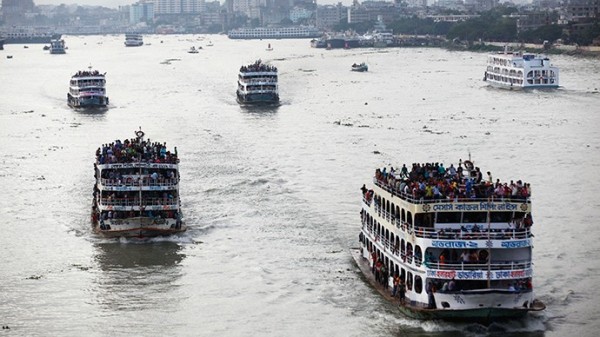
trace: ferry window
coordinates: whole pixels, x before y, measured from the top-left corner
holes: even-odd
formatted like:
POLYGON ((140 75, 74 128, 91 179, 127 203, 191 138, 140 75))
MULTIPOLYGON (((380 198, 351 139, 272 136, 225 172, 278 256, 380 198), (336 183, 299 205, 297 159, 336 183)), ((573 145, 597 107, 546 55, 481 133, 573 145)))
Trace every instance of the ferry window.
POLYGON ((411 212, 407 212, 407 219, 406 219, 408 224, 411 225, 412 225, 413 221, 412 220, 412 216, 411 212))
POLYGON ((400 245, 401 252, 401 256, 404 261, 405 259, 405 242, 403 238, 401 241, 401 247, 400 245))
POLYGON ((464 212, 463 215, 463 223, 487 223, 487 212, 464 212))
POLYGON ((513 212, 491 212, 490 215, 491 219, 490 222, 497 223, 507 223, 511 221, 512 220, 513 212))
POLYGON ((520 218, 524 218, 526 214, 525 212, 515 212, 514 217, 518 219, 520 218))
POLYGON ((415 259, 415 263, 418 268, 421 264, 422 260, 422 250, 420 246, 416 245, 415 248, 415 254, 414 252, 415 259))
POLYGON ((437 217, 436 222, 439 223, 460 223, 461 221, 461 213, 457 212, 439 212, 438 214, 437 212, 437 217))
POLYGON ((431 213, 419 213, 415 215, 415 226, 418 227, 433 227, 433 214, 431 213))
POLYGON ((406 284, 407 290, 411 291, 412 289, 412 283, 413 276, 411 272, 407 272, 407 277, 406 284))
POLYGON ((423 284, 422 279, 419 275, 415 276, 415 281, 414 285, 415 291, 416 292, 419 294, 422 293, 423 288, 423 284))

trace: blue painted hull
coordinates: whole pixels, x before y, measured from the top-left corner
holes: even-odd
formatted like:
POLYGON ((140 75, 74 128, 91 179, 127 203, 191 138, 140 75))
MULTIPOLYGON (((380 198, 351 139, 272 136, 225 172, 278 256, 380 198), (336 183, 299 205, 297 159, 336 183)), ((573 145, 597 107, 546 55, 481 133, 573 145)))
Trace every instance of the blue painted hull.
POLYGON ((108 106, 109 101, 108 97, 97 96, 86 98, 79 98, 79 101, 78 101, 70 96, 68 96, 68 102, 69 106, 77 108, 100 108, 108 106))
POLYGON ((279 102, 279 96, 273 93, 253 94, 249 94, 243 95, 238 93, 237 98, 238 102, 242 104, 274 104, 279 102))

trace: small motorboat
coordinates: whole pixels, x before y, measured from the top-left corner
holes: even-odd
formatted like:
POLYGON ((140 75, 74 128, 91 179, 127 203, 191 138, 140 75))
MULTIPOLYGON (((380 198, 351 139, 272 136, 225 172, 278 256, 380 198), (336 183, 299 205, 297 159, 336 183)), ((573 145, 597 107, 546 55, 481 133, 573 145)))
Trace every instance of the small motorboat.
POLYGON ((354 63, 352 66, 351 70, 353 71, 360 72, 364 72, 368 71, 368 66, 366 65, 367 64, 363 62, 359 64, 354 63))
POLYGON ((198 51, 193 45, 190 49, 189 51, 188 49, 188 53, 193 53, 191 54, 198 53, 198 51))

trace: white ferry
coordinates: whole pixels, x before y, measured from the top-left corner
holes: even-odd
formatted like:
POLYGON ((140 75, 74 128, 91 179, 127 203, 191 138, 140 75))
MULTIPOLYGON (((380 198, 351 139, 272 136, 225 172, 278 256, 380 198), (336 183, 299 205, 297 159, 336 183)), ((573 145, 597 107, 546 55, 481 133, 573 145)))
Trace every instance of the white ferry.
POLYGON ((532 222, 529 184, 518 181, 509 183, 493 182, 489 171, 487 180, 483 179, 481 172, 470 160, 446 167, 442 164, 414 164, 409 169, 405 166, 398 170, 376 169, 372 190, 363 185, 361 220, 360 247, 352 251, 358 265, 367 278, 383 296, 397 305, 401 312, 412 318, 472 321, 490 323, 497 320, 522 317, 528 312, 544 310, 546 305, 535 299, 532 284, 532 222))
POLYGON ((311 26, 294 26, 292 27, 268 27, 246 28, 240 28, 229 31, 227 36, 231 39, 262 39, 266 38, 275 39, 310 38, 315 38, 322 35, 318 28, 311 26))
POLYGON ((166 143, 148 141, 144 139, 144 133, 140 130, 135 133, 136 137, 122 141, 118 140, 109 144, 105 144, 96 151, 96 161, 94 165, 95 184, 93 193, 92 218, 92 225, 95 232, 107 237, 149 237, 169 235, 185 231, 187 226, 183 222, 180 208, 178 159, 176 146, 172 152, 167 150, 166 143))
POLYGON ((143 43, 143 39, 141 34, 125 34, 125 43, 124 41, 125 46, 130 47, 141 46, 145 43, 143 43))
POLYGON ((91 70, 90 66, 88 71, 79 71, 71 77, 69 89, 67 96, 68 105, 75 108, 100 107, 106 107, 109 103, 109 99, 106 93, 105 85, 106 83, 105 77, 106 73, 101 73, 96 70, 91 70))
POLYGON ((54 39, 50 41, 50 46, 49 50, 50 54, 64 54, 66 53, 65 46, 65 41, 61 39, 54 39))
POLYGON ((550 59, 546 56, 527 53, 513 52, 504 51, 496 54, 492 54, 488 56, 487 65, 483 80, 494 86, 511 89, 544 88, 557 88, 559 85, 559 69, 551 64, 550 59))
POLYGON ((279 103, 278 82, 278 71, 275 66, 264 64, 260 59, 254 63, 246 66, 242 66, 239 71, 237 85, 238 85, 236 93, 238 102, 242 104, 279 103))

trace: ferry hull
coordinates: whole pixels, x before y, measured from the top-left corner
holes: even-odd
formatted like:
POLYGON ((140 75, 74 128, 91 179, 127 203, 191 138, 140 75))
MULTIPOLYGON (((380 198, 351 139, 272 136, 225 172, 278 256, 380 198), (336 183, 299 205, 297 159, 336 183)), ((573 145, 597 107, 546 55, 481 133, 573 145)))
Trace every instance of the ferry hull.
POLYGON ((508 90, 525 90, 546 89, 556 89, 560 86, 558 85, 529 85, 525 86, 517 85, 512 85, 494 81, 487 80, 486 82, 491 86, 497 88, 508 90))
POLYGON ((529 307, 503 307, 505 308, 487 306, 469 309, 429 309, 423 306, 408 301, 403 304, 396 298, 392 297, 389 289, 386 289, 376 281, 371 271, 367 260, 363 258, 361 248, 353 248, 351 251, 352 257, 366 279, 383 297, 398 307, 399 311, 408 317, 423 320, 440 320, 470 322, 474 322, 484 324, 489 324, 500 321, 521 318, 525 317, 529 311, 540 311, 545 309, 545 305, 538 301, 533 301, 533 305, 529 307))
POLYGON ((93 224, 93 229, 95 233, 108 238, 117 238, 121 237, 130 238, 147 238, 163 236, 168 236, 186 231, 187 227, 184 223, 177 224, 174 220, 164 224, 154 224, 150 223, 146 224, 140 224, 138 219, 126 220, 128 219, 123 219, 124 223, 120 224, 108 221, 107 220, 107 225, 101 225, 97 222, 93 224))
POLYGON ((266 94, 247 94, 245 95, 237 93, 237 99, 238 103, 243 104, 275 104, 279 103, 279 99, 278 95, 272 93, 266 94))
POLYGON ((412 309, 411 307, 399 305, 398 308, 401 313, 411 318, 425 320, 441 320, 463 322, 475 322, 488 325, 495 322, 522 318, 527 315, 528 309, 515 309, 483 308, 475 309, 455 310, 433 309, 412 309))
POLYGON ((109 101, 108 97, 97 97, 83 98, 79 98, 78 102, 72 97, 68 96, 68 106, 75 108, 103 108, 107 107, 109 101))
POLYGON ((62 34, 53 34, 51 35, 30 36, 14 37, 6 37, 4 41, 5 44, 49 44, 53 40, 60 39, 62 34))
POLYGON ((168 236, 186 231, 186 227, 182 225, 182 227, 178 229, 172 228, 167 229, 142 227, 128 229, 122 230, 115 229, 107 230, 103 230, 98 227, 94 227, 94 231, 98 234, 108 238, 118 238, 122 237, 129 238, 148 238, 164 236, 168 236))

